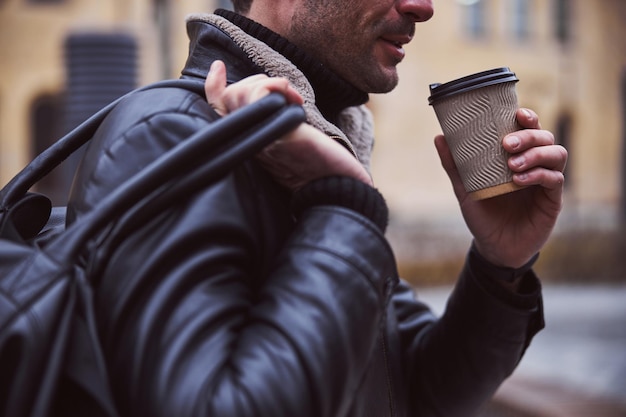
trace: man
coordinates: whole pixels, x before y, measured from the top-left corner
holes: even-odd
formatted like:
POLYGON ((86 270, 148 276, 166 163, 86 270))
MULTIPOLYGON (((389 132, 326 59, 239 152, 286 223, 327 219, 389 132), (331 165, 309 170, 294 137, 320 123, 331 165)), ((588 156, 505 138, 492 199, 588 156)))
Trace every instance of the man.
POLYGON ((273 90, 304 106, 308 121, 216 184, 102 247, 90 270, 98 271, 95 299, 99 330, 119 414, 136 416, 472 416, 516 366, 534 334, 543 327, 540 284, 531 267, 551 231, 560 210, 567 153, 539 123, 535 113, 521 109, 516 116, 525 129, 504 138, 516 182, 530 188, 482 202, 471 201, 463 189, 443 136, 434 141, 475 240, 444 315, 438 320, 398 277, 391 249, 384 237, 388 208, 366 172, 373 132, 366 108, 367 93, 390 91, 397 83, 396 65, 405 57, 403 47, 414 35, 415 23, 428 20, 434 12, 429 0, 271 0, 235 1, 236 13, 224 11, 189 18, 190 53, 182 77, 205 82, 208 103, 193 93, 176 89, 146 91, 120 104, 99 129, 77 174, 70 207, 71 219, 84 214, 124 179, 201 127, 273 90))

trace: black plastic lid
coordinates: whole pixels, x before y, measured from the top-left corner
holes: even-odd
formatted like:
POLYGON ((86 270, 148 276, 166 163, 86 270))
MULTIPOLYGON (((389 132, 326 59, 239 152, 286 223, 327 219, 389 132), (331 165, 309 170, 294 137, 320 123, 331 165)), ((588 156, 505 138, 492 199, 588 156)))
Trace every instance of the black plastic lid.
POLYGON ((463 77, 443 84, 439 83, 434 83, 429 86, 431 95, 428 99, 430 106, 436 101, 453 95, 462 93, 483 87, 506 82, 515 82, 519 81, 515 74, 507 67, 503 67, 481 72, 463 77))

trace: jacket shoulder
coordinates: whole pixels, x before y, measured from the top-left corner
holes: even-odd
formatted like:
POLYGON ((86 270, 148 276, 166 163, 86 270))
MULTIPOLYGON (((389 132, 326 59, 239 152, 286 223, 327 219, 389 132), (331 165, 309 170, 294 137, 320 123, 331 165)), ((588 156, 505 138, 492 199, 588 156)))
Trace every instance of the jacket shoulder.
POLYGON ((77 214, 89 211, 93 205, 131 176, 135 174, 168 150, 219 117, 208 104, 203 97, 191 91, 179 88, 155 88, 131 94, 119 103, 104 120, 91 140, 84 154, 75 176, 70 196, 68 211, 68 220, 73 220, 77 214))

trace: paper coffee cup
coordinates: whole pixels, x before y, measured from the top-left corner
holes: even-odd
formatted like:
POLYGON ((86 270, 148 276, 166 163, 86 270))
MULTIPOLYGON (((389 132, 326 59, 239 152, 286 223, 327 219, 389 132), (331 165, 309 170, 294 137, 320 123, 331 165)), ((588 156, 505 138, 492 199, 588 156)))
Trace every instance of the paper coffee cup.
POLYGON ((515 74, 507 66, 474 74, 442 84, 438 83, 431 84, 429 102, 433 107, 450 149, 466 190, 473 198, 478 200, 492 197, 524 188, 513 183, 512 179, 513 173, 508 167, 507 160, 509 155, 502 146, 502 139, 508 134, 520 129, 515 114, 518 106, 515 83, 519 81, 515 74))

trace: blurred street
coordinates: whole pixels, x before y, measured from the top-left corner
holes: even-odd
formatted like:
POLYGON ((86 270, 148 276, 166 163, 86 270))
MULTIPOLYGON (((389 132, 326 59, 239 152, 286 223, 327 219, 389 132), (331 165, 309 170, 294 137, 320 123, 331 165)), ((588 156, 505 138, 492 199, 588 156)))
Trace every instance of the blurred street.
MULTIPOLYGON (((544 296, 546 328, 536 336, 515 373, 499 390, 493 402, 481 417, 626 417, 626 284, 616 285, 545 285, 544 296)), ((447 287, 418 288, 418 296, 430 304, 436 312, 441 312, 451 288, 447 287)))

